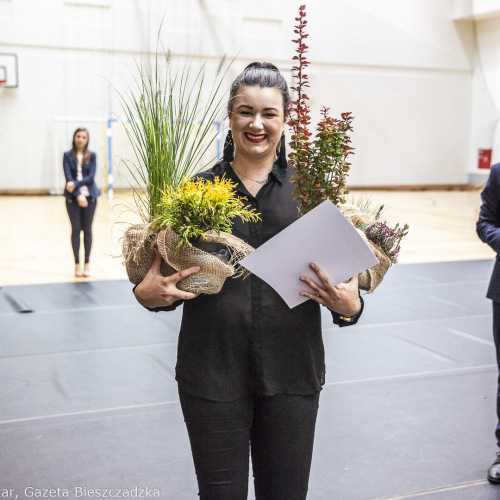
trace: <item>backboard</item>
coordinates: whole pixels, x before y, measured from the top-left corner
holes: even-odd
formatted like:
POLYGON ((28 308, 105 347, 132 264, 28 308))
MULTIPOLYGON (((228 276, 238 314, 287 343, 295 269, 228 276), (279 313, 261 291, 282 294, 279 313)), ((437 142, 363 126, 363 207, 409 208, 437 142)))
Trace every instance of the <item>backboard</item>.
POLYGON ((11 53, 4 53, 0 52, 0 88, 15 88, 19 86, 18 69, 18 63, 17 54, 11 53))

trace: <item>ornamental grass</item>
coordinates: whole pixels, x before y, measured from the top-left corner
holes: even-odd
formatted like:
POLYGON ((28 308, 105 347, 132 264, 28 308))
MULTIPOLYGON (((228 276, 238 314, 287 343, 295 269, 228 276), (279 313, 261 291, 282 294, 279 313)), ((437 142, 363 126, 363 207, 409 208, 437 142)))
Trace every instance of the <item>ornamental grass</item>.
POLYGON ((152 64, 146 62, 136 63, 138 75, 134 77, 132 86, 125 92, 117 92, 124 115, 123 120, 128 123, 126 132, 135 155, 135 161, 123 161, 133 180, 140 188, 133 187, 136 209, 144 223, 149 223, 157 216, 160 202, 166 189, 179 187, 185 177, 192 175, 204 169, 216 159, 212 158, 207 162, 202 162, 203 157, 217 137, 218 131, 217 125, 222 119, 225 103, 224 78, 230 65, 226 65, 226 56, 221 59, 216 70, 210 75, 207 65, 208 59, 204 60, 198 70, 195 66, 197 59, 193 56, 180 66, 175 65, 173 54, 164 48, 158 40, 157 47, 161 46, 162 50, 157 50, 152 64), (145 188, 147 196, 141 196, 145 188))

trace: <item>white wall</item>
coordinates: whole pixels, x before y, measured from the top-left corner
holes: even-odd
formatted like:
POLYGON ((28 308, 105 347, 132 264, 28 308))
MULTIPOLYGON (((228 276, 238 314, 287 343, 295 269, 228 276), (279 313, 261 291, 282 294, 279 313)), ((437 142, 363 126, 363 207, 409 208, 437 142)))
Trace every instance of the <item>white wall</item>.
POLYGON ((495 16, 477 22, 478 55, 476 65, 477 70, 476 91, 475 96, 477 104, 474 108, 472 135, 471 140, 472 144, 471 149, 484 148, 493 149, 492 162, 500 162, 500 129, 499 125, 500 111, 500 9, 495 16))
POLYGON ((474 54, 471 125, 469 141, 468 177, 470 182, 475 184, 484 183, 490 171, 478 168, 478 149, 492 149, 492 163, 500 161, 500 131, 498 127, 500 115, 500 93, 498 85, 500 66, 500 4, 495 0, 454 0, 454 19, 459 23, 464 21, 472 24, 474 54))
MULTIPOLYGON (((301 1, 279 0, 65 0, 0 0, 0 52, 16 52, 19 57, 19 88, 0 90, 0 189, 47 189, 60 182, 60 151, 69 148, 75 120, 54 122, 55 117, 84 118, 105 119, 121 112, 116 98, 109 89, 109 80, 115 84, 128 79, 135 60, 154 52, 158 28, 164 14, 162 42, 180 56, 194 53, 212 57, 214 67, 224 53, 237 58, 230 72, 228 82, 251 60, 267 60, 276 63, 288 76, 294 49, 292 42, 294 18, 301 1), (66 146, 59 137, 65 133, 68 137, 66 146)), ((465 183, 471 166, 471 122, 474 91, 473 82, 474 40, 471 20, 453 20, 456 6, 452 0, 311 0, 306 3, 309 22, 310 70, 313 119, 318 118, 322 105, 331 107, 333 114, 351 110, 355 118, 353 139, 355 150, 349 182, 353 185, 388 185, 465 183)), ((98 152, 102 169, 106 167, 106 139, 102 127, 93 122, 91 147, 98 152)))

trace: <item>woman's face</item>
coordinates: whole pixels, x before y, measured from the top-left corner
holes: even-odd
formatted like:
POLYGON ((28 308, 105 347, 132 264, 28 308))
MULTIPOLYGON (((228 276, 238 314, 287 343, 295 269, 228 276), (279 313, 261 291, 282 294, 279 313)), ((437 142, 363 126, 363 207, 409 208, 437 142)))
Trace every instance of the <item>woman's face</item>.
POLYGON ((75 134, 74 139, 74 143, 77 149, 82 149, 87 145, 88 141, 88 133, 85 131, 80 131, 75 134))
POLYGON ((274 160, 276 156, 276 149, 285 127, 283 98, 280 89, 274 88, 251 86, 243 86, 233 100, 232 112, 229 112, 230 122, 235 150, 235 160, 239 155, 255 160, 274 160))

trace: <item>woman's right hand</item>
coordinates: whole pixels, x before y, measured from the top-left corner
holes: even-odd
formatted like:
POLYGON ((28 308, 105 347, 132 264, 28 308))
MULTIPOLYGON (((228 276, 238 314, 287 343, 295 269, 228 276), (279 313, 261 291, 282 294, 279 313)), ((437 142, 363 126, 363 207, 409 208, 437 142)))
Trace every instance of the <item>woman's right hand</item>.
POLYGON ((75 187, 75 183, 72 181, 68 181, 66 184, 66 188, 69 193, 72 193, 74 191, 75 187))
POLYGON ((192 293, 179 290, 176 286, 177 282, 186 277, 196 273, 201 269, 197 266, 182 270, 170 276, 165 277, 161 274, 160 269, 162 258, 158 250, 154 249, 156 256, 155 261, 143 280, 135 289, 135 296, 137 300, 143 307, 152 308, 168 306, 179 300, 189 300, 198 296, 199 294, 192 293))

